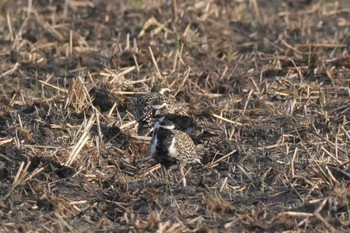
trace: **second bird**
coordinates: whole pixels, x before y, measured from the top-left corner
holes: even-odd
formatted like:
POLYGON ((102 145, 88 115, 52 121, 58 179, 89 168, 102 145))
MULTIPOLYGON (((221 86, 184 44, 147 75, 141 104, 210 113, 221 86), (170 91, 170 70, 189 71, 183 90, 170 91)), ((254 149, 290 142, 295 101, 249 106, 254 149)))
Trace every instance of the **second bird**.
POLYGON ((186 181, 184 175, 183 168, 186 164, 195 163, 201 163, 200 157, 196 154, 196 147, 191 137, 184 132, 175 129, 175 125, 170 121, 163 118, 160 118, 155 121, 153 128, 153 133, 150 146, 150 152, 154 159, 161 164, 167 168, 173 165, 179 165, 181 174, 183 176, 184 186, 186 186, 186 181))

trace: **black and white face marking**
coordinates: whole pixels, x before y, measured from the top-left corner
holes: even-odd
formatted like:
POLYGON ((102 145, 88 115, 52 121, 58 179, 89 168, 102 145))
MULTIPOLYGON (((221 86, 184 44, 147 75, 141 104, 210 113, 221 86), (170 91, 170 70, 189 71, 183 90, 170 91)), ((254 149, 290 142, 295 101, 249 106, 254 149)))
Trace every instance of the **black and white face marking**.
POLYGON ((164 129, 168 129, 170 130, 175 128, 175 127, 174 123, 168 120, 165 120, 164 117, 160 123, 159 127, 160 127, 164 129))
POLYGON ((159 117, 161 118, 156 118, 154 121, 153 127, 153 131, 155 131, 159 128, 167 129, 171 130, 175 128, 175 127, 174 123, 170 121, 165 119, 165 117, 159 117))
POLYGON ((155 102, 152 104, 152 108, 155 110, 159 110, 167 107, 169 105, 166 103, 159 103, 155 102))
POLYGON ((170 90, 169 88, 161 88, 159 92, 161 94, 166 95, 168 91, 169 94, 170 90))
POLYGON ((163 88, 158 92, 161 94, 170 98, 175 99, 175 95, 174 97, 170 92, 170 89, 168 88, 163 88))

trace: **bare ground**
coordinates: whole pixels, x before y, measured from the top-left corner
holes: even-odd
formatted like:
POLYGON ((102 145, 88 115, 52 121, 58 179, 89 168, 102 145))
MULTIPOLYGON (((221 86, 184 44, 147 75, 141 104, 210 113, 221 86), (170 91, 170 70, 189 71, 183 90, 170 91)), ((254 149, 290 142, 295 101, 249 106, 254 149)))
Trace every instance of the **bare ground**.
POLYGON ((309 0, 265 1, 261 0, 155 1, 132 0, 128 1, 86 0, 56 1, 10 1, 0 1, 0 224, 0 232, 275 232, 349 232, 350 167, 349 163, 350 143, 350 72, 349 42, 350 6, 347 0, 339 1, 309 0), (185 111, 216 136, 200 140, 204 167, 192 167, 187 176, 188 186, 183 188, 177 170, 168 175, 162 169, 148 170, 155 164, 148 152, 148 141, 135 137, 135 126, 130 108, 133 97, 148 91, 155 82, 170 87, 185 111))

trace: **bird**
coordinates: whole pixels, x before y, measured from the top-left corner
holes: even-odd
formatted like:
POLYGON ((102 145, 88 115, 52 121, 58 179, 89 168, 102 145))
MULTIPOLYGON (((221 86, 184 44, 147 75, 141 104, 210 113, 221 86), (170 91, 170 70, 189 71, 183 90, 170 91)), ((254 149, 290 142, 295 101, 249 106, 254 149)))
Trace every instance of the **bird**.
POLYGON ((139 125, 138 130, 138 134, 143 134, 144 129, 151 128, 152 123, 152 119, 155 115, 171 109, 175 102, 175 98, 170 93, 169 88, 162 88, 158 86, 160 85, 156 85, 152 88, 151 92, 145 95, 140 95, 136 100, 133 107, 133 114, 135 119, 139 125))
POLYGON ((155 120, 153 127, 153 131, 150 146, 150 153, 153 158, 167 169, 174 165, 178 165, 181 173, 183 182, 183 186, 186 186, 186 181, 184 171, 184 167, 186 164, 199 163, 201 164, 201 160, 199 156, 196 151, 196 147, 193 141, 190 136, 186 133, 182 131, 175 129, 175 124, 171 121, 164 118, 166 117, 162 117, 155 120))

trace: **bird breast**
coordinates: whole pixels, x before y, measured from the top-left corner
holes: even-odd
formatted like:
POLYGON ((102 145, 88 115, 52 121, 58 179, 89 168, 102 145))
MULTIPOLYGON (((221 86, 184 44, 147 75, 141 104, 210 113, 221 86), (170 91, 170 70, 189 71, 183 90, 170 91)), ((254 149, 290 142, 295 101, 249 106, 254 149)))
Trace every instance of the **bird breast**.
POLYGON ((174 157, 176 157, 178 153, 177 151, 176 144, 176 137, 173 137, 172 141, 168 149, 169 156, 174 157))

